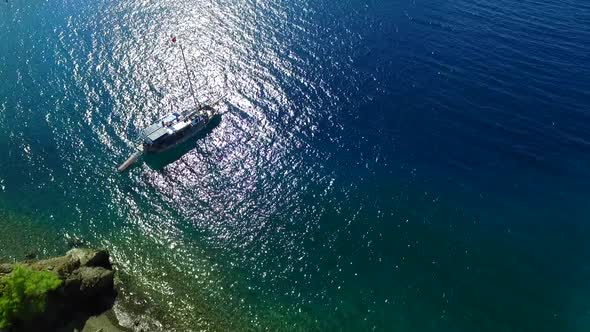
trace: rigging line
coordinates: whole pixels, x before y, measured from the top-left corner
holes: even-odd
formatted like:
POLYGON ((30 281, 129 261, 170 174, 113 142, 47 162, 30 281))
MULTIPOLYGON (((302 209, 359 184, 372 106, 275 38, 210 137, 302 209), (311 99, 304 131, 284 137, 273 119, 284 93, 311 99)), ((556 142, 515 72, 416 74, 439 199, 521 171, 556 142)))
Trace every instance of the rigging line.
POLYGON ((197 108, 197 110, 201 108, 199 103, 195 95, 191 79, 190 78, 190 73, 186 60, 184 53, 184 48, 183 50, 182 44, 179 43, 180 48, 181 50, 183 61, 184 62, 187 73, 187 77, 189 82, 189 86, 195 103, 195 105, 197 108))

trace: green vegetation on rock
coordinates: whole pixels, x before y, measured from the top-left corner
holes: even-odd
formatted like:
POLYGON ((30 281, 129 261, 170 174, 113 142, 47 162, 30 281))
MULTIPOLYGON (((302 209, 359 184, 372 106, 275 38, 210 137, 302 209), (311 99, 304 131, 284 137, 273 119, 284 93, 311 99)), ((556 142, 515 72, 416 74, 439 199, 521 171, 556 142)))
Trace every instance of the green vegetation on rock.
POLYGON ((22 265, 16 265, 10 274, 0 278, 0 328, 6 328, 16 321, 26 321, 31 319, 45 310, 46 301, 48 292, 59 287, 62 282, 55 273, 47 271, 38 271, 22 265))

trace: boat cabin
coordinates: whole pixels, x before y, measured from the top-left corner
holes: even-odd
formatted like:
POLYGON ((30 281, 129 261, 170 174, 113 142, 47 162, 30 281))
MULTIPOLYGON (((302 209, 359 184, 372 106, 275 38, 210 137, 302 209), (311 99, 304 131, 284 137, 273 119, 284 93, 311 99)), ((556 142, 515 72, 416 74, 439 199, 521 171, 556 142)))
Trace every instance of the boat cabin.
POLYGON ((155 123, 141 131, 141 135, 144 147, 146 147, 150 150, 160 150, 174 145, 182 141, 195 132, 201 130, 207 123, 206 119, 200 115, 190 119, 177 113, 172 113, 155 122, 155 123))

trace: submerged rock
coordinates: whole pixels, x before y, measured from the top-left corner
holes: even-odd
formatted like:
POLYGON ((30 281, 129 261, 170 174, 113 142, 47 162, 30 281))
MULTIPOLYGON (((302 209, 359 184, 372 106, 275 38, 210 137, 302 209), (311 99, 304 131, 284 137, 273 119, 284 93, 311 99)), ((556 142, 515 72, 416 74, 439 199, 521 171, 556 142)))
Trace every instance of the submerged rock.
POLYGON ((73 238, 69 238, 67 241, 67 243, 68 247, 73 248, 78 248, 85 247, 86 245, 83 239, 82 239, 75 237, 73 238))

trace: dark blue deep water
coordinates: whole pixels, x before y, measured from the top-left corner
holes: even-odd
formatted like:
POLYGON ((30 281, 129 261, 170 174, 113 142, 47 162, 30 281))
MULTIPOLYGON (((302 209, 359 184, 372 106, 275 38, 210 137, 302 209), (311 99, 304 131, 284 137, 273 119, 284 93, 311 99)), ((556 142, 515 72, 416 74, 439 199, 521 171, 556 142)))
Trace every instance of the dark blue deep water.
POLYGON ((32 251, 44 256, 63 253, 69 240, 80 238, 90 245, 109 248, 127 285, 116 309, 120 316, 143 314, 159 320, 163 330, 254 331, 590 331, 590 4, 585 0, 406 0, 374 1, 152 0, 40 1, 2 0, 0 10, 0 258, 17 260, 32 251), (224 96, 221 119, 207 133, 172 152, 149 159, 121 176, 113 170, 131 153, 139 130, 169 111, 171 104, 187 110, 192 105, 179 47, 169 42, 173 34, 184 46, 201 101, 224 96))

